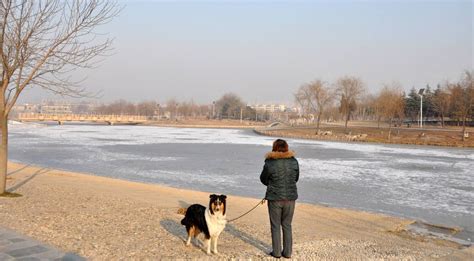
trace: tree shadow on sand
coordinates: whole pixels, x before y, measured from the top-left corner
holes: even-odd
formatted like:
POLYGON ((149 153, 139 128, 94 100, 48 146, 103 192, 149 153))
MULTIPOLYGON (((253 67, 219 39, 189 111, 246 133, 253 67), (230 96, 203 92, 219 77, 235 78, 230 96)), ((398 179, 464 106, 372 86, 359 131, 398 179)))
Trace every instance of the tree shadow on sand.
POLYGON ((35 173, 18 183, 11 187, 7 189, 7 192, 11 193, 16 191, 16 190, 24 185, 33 179, 37 176, 41 174, 47 173, 51 170, 47 168, 42 168, 38 170, 35 173))
POLYGON ((7 172, 7 176, 10 176, 16 173, 18 173, 27 168, 31 165, 30 164, 26 164, 28 165, 25 165, 22 167, 14 171, 12 171, 8 173, 7 172))

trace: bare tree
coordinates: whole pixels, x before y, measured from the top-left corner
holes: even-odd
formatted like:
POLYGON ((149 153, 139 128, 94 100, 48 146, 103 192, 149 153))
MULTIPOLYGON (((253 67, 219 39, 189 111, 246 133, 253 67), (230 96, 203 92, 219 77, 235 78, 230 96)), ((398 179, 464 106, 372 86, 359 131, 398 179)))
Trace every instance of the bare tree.
POLYGON ((381 105, 379 100, 379 96, 376 96, 372 94, 370 94, 365 97, 365 106, 369 107, 368 108, 368 113, 372 118, 372 120, 374 116, 377 121, 377 128, 380 128, 380 122, 383 115, 382 116, 381 105))
POLYGON ((235 94, 231 93, 226 93, 228 94, 223 95, 220 99, 216 101, 216 109, 220 118, 237 119, 239 119, 246 107, 244 103, 241 99, 240 97, 235 94))
POLYGON ((206 116, 209 120, 212 116, 211 114, 212 112, 212 105, 211 105, 201 104, 203 105, 198 105, 197 111, 198 109, 198 115, 202 117, 206 116))
POLYGON ((184 119, 188 119, 188 117, 191 117, 193 113, 193 101, 189 101, 191 102, 181 102, 178 109, 179 113, 184 119))
POLYGON ((301 116, 307 120, 308 114, 311 113, 312 113, 312 109, 308 99, 307 100, 305 92, 301 89, 305 87, 303 86, 294 94, 295 102, 300 108, 300 116, 301 116))
POLYGON ((450 83, 445 83, 444 87, 438 86, 434 93, 433 100, 434 109, 438 115, 441 120, 442 126, 443 128, 445 125, 444 119, 447 114, 448 114, 450 106, 450 96, 448 91, 450 83))
POLYGON ((337 87, 336 91, 340 98, 340 113, 344 116, 345 122, 345 130, 347 130, 348 120, 349 122, 352 112, 356 111, 357 105, 357 101, 364 92, 365 90, 364 83, 360 78, 347 76, 341 78, 337 81, 336 86, 337 87))
POLYGON ((463 123, 462 134, 463 132, 462 138, 464 142, 466 135, 465 137, 466 130, 466 122, 471 113, 474 109, 474 85, 473 72, 469 71, 465 71, 460 81, 459 80, 459 85, 461 89, 461 93, 463 94, 461 98, 460 106, 458 107, 463 123))
POLYGON ((466 94, 468 95, 470 102, 469 101, 470 107, 470 111, 469 115, 472 123, 473 120, 474 122, 474 82, 473 77, 474 71, 470 71, 472 72, 469 72, 469 76, 465 78, 469 80, 466 83, 467 90, 466 94))
POLYGON ((358 107, 358 114, 361 120, 365 121, 370 118, 372 111, 371 103, 371 99, 373 98, 370 94, 366 94, 361 96, 360 101, 358 107))
POLYGON ((128 115, 133 115, 137 114, 138 106, 132 103, 122 99, 113 102, 107 105, 102 105, 96 108, 95 113, 101 114, 128 115))
POLYGON ((170 115, 170 119, 177 120, 178 118, 178 112, 179 104, 177 100, 173 98, 173 99, 168 100, 166 103, 166 110, 169 114, 170 115))
POLYGON ((155 115, 155 111, 157 110, 157 103, 154 101, 143 101, 145 102, 141 102, 136 105, 137 114, 140 115, 142 115, 150 117, 155 115))
POLYGON ((448 86, 450 101, 450 118, 457 121, 459 127, 459 122, 462 121, 464 112, 468 109, 465 107, 464 98, 464 93, 462 88, 459 83, 453 83, 448 86))
POLYGON ((395 83, 391 85, 385 85, 381 91, 377 99, 381 114, 389 123, 388 139, 391 140, 392 123, 395 118, 402 119, 404 115, 405 102, 403 92, 401 87, 399 83, 395 83))
POLYGON ((95 0, 83 1, 73 1, 53 0, 45 1, 11 0, 0 0, 0 51, 1 73, 2 77, 0 81, 0 121, 2 137, 0 152, 0 194, 5 193, 8 152, 8 115, 22 92, 27 86, 38 87, 63 95, 78 97, 88 94, 79 85, 80 81, 74 80, 69 76, 71 72, 79 68, 89 68, 98 62, 98 58, 108 54, 111 46, 111 39, 99 40, 100 35, 95 32, 96 27, 110 21, 119 11, 115 2, 95 0))
POLYGON ((320 126, 320 121, 323 114, 325 110, 331 103, 333 99, 333 95, 331 90, 327 84, 319 79, 313 81, 300 87, 295 96, 296 101, 309 109, 313 113, 317 113, 317 132, 319 132, 320 126))
POLYGON ((465 140, 466 123, 467 119, 470 115, 474 109, 474 97, 473 76, 473 72, 465 71, 461 79, 456 83, 448 85, 449 94, 450 100, 449 99, 450 109, 450 117, 456 119, 458 122, 458 127, 460 120, 462 123, 462 139, 465 140))

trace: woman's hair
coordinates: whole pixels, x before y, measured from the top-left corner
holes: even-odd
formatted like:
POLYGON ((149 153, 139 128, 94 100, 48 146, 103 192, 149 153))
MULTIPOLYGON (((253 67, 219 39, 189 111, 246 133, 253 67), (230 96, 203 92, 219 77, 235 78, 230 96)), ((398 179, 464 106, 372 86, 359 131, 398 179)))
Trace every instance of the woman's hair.
POLYGON ((277 152, 287 152, 288 150, 288 145, 286 141, 282 139, 278 139, 273 142, 273 146, 272 151, 277 152))

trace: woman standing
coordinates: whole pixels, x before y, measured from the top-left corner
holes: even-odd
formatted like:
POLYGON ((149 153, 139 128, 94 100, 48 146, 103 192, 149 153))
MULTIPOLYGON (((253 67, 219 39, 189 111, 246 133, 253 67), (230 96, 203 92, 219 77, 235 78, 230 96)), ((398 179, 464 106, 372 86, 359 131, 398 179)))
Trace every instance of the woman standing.
POLYGON ((298 197, 296 184, 299 178, 299 167, 298 162, 294 156, 294 152, 288 150, 288 145, 286 141, 281 139, 274 140, 272 152, 267 154, 264 167, 260 177, 261 182, 268 187, 267 188, 265 199, 268 201, 268 209, 270 218, 272 241, 272 251, 270 255, 277 258, 283 257, 287 258, 291 258, 292 250, 292 227, 291 225, 295 207, 295 201, 298 197), (281 242, 281 227, 283 231, 283 250, 281 242))

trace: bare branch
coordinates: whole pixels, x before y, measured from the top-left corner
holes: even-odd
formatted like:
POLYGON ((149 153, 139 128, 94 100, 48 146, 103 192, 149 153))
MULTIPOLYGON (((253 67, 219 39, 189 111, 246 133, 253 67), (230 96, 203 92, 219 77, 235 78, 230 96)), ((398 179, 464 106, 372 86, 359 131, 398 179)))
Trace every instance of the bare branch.
POLYGON ((326 109, 332 101, 333 96, 329 87, 326 83, 318 79, 311 82, 300 87, 298 91, 295 95, 296 101, 309 111, 307 112, 316 113, 317 115, 317 128, 319 131, 319 126, 321 117, 326 109))
POLYGON ((116 2, 104 0, 74 1, 53 0, 47 1, 7 0, 0 0, 0 22, 2 26, 0 33, 0 55, 2 67, 2 77, 1 81, 3 109, 6 114, 10 111, 23 90, 28 86, 40 87, 58 94, 75 97, 89 97, 92 93, 87 93, 85 89, 80 87, 81 82, 70 77, 70 73, 80 68, 92 68, 110 54, 112 41, 95 32, 96 28, 111 21, 120 11, 116 2))

